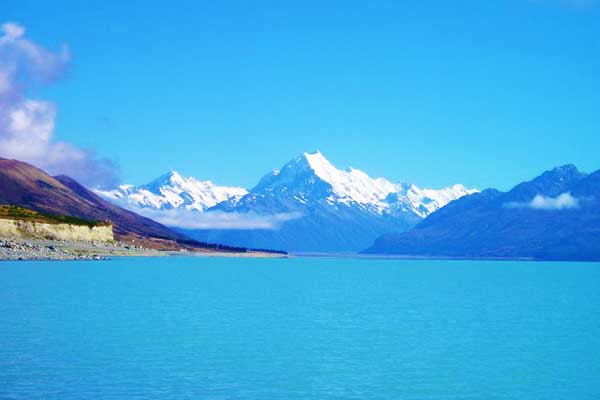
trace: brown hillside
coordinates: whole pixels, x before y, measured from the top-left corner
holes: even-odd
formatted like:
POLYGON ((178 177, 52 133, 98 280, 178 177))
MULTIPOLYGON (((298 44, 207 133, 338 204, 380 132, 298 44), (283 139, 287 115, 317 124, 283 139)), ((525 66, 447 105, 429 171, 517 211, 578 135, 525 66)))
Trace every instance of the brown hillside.
POLYGON ((183 236, 156 222, 114 205, 101 198, 72 179, 65 176, 52 177, 41 170, 29 164, 19 161, 0 158, 0 204, 13 205, 29 208, 36 211, 54 214, 71 216, 94 221, 111 221, 114 226, 115 235, 118 240, 135 241, 143 240, 152 243, 160 243, 161 247, 172 247, 165 242, 184 239, 183 236))

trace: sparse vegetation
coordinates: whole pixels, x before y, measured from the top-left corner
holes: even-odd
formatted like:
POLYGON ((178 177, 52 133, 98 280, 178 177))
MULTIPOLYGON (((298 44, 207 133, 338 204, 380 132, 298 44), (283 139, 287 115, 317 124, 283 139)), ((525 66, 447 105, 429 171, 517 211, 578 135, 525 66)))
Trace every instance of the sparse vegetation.
POLYGON ((21 207, 9 205, 0 205, 0 218, 5 219, 10 219, 21 220, 53 224, 67 224, 94 227, 111 225, 111 221, 91 221, 71 216, 63 215, 58 215, 38 212, 33 210, 21 207))

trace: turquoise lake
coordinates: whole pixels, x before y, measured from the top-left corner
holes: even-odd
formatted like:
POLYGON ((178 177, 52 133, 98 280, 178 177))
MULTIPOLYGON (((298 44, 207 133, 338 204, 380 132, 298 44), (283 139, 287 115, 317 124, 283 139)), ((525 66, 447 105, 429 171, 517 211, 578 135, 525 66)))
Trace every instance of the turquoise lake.
POLYGON ((365 259, 333 258, 246 259, 165 257, 161 258, 116 259, 98 262, 0 262, 0 399, 472 399, 600 399, 600 263, 568 263, 365 259))

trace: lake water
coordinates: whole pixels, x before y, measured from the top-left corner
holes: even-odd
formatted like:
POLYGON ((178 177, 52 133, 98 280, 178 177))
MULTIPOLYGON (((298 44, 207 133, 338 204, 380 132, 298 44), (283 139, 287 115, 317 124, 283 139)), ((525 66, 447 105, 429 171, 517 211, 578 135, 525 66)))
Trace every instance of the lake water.
POLYGON ((171 258, 117 259, 104 262, 0 262, 0 398, 5 399, 475 399, 600 399, 600 264, 572 263, 347 259, 321 258, 269 259, 171 258))

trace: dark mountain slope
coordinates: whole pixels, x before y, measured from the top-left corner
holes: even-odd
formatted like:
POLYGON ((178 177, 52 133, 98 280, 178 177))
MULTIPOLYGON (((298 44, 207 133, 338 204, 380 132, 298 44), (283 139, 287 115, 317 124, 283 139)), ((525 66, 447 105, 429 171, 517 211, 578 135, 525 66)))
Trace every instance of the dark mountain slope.
POLYGON ((366 253, 397 254, 413 256, 467 257, 472 258, 486 257, 527 258, 553 260, 600 260, 600 171, 589 175, 582 174, 572 164, 548 171, 531 181, 520 184, 508 192, 504 193, 491 189, 456 200, 431 215, 408 232, 381 236, 366 253), (558 200, 562 194, 562 202, 558 200))

